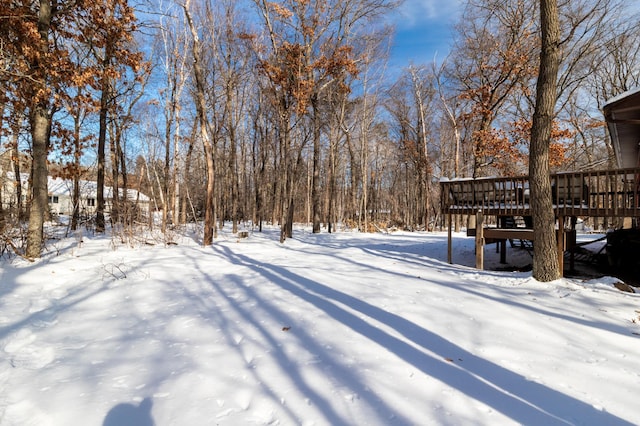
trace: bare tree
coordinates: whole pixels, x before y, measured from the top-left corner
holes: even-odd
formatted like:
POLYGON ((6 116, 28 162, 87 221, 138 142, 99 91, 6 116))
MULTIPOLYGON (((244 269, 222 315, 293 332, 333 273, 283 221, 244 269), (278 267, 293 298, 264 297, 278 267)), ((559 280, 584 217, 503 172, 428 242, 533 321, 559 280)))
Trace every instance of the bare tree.
POLYGON ((431 182, 433 167, 429 146, 431 137, 432 124, 428 119, 427 111, 432 110, 435 93, 433 85, 433 77, 428 71, 426 67, 417 67, 411 64, 394 84, 386 102, 387 108, 393 118, 392 126, 399 149, 398 157, 399 161, 398 168, 406 173, 404 188, 399 188, 397 193, 404 194, 402 202, 398 202, 398 208, 405 216, 403 220, 407 225, 421 225, 427 230, 430 221, 431 207, 431 182))
POLYGON ((410 66, 409 71, 411 79, 412 88, 417 116, 417 138, 420 163, 421 200, 423 201, 424 213, 423 212, 425 230, 429 230, 429 222, 431 190, 431 179, 432 167, 429 155, 428 141, 427 108, 432 103, 434 92, 431 81, 431 76, 422 74, 414 67, 410 66))
POLYGON ((451 148, 452 155, 448 156, 453 158, 453 168, 442 167, 442 172, 448 177, 460 177, 460 164, 461 134, 459 122, 459 113, 454 110, 457 103, 456 98, 446 94, 446 90, 442 81, 447 62, 445 60, 439 67, 434 60, 432 64, 432 71, 434 78, 435 88, 442 105, 444 117, 451 128, 453 150, 451 148))
MULTIPOLYGON (((628 3, 623 0, 559 0, 559 9, 560 44, 563 51, 557 79, 557 92, 558 102, 556 110, 564 111, 565 103, 571 102, 573 98, 582 96, 583 89, 597 61, 608 48, 607 42, 625 26, 624 10, 627 10, 628 3)), ((635 25, 637 21, 629 20, 635 25)))
POLYGON ((218 76, 216 83, 220 88, 216 90, 221 99, 220 130, 220 139, 224 143, 220 155, 227 157, 220 159, 226 163, 221 174, 222 182, 221 194, 224 218, 230 218, 232 223, 232 232, 237 233, 241 210, 241 183, 247 176, 244 165, 244 159, 248 144, 244 124, 252 89, 256 89, 255 80, 255 74, 251 71, 255 64, 249 43, 245 42, 244 37, 250 32, 245 24, 246 20, 238 8, 236 2, 229 0, 218 3, 219 7, 217 11, 220 17, 220 35, 216 37, 217 41, 215 64, 214 66, 218 76))
POLYGON ((467 103, 466 119, 473 126, 473 130, 469 135, 473 150, 473 176, 481 176, 490 172, 491 168, 500 167, 513 162, 512 155, 516 153, 511 148, 499 125, 494 127, 494 121, 514 100, 529 90, 529 84, 535 73, 535 63, 532 59, 537 46, 535 21, 533 19, 534 8, 530 1, 476 0, 469 0, 458 27, 459 36, 448 64, 448 73, 459 88, 460 98, 467 103))
POLYGON ((214 134, 211 123, 207 116, 207 104, 205 96, 206 91, 205 84, 206 86, 202 57, 202 45, 190 11, 190 0, 188 0, 184 3, 183 8, 192 39, 193 72, 195 80, 195 101, 199 126, 204 147, 207 169, 207 177, 205 207, 204 230, 203 243, 205 246, 213 244, 213 239, 216 233, 216 206, 215 202, 216 172, 214 134))
POLYGON ((76 97, 72 97, 66 104, 65 107, 69 113, 73 121, 72 140, 72 159, 67 168, 70 173, 65 173, 73 179, 72 196, 73 211, 71 213, 71 220, 70 229, 73 231, 77 230, 80 222, 81 210, 81 195, 80 180, 82 176, 82 159, 83 153, 92 137, 82 135, 84 122, 90 111, 87 105, 80 100, 84 95, 84 91, 79 89, 76 97))
POLYGON ((610 32, 602 46, 597 52, 594 60, 590 62, 588 73, 589 83, 589 90, 595 98, 599 109, 608 100, 624 92, 640 86, 640 29, 637 25, 637 15, 628 15, 632 18, 631 22, 610 28, 610 32))
POLYGON ((164 100, 163 117, 165 122, 164 135, 165 154, 164 159, 164 172, 165 176, 163 188, 163 195, 162 230, 166 232, 167 224, 171 221, 177 221, 178 217, 175 213, 175 192, 177 192, 177 155, 180 136, 180 99, 186 82, 187 38, 183 28, 170 15, 161 19, 159 31, 161 42, 159 55, 162 64, 166 85, 161 93, 164 100), (172 153, 174 164, 173 174, 171 170, 171 159, 172 153), (170 191, 174 193, 172 197, 170 191))
POLYGON ((106 207, 105 196, 106 158, 107 135, 109 122, 117 108, 115 86, 122 75, 124 68, 129 67, 136 71, 141 64, 141 55, 133 49, 133 34, 136 30, 136 20, 134 10, 129 5, 127 0, 114 0, 107 3, 105 8, 97 7, 90 16, 92 21, 88 22, 89 27, 92 22, 96 29, 87 32, 86 43, 92 50, 96 63, 97 73, 93 85, 100 94, 99 103, 99 121, 97 151, 97 185, 96 208, 96 232, 105 232, 105 211, 106 207))
POLYGON ((263 19, 269 42, 270 56, 266 57, 260 53, 266 46, 255 48, 260 56, 260 68, 268 82, 268 86, 273 105, 278 138, 278 153, 281 163, 276 169, 280 171, 279 187, 280 199, 278 210, 281 229, 280 243, 292 236, 294 215, 295 181, 299 173, 299 166, 302 162, 302 151, 308 139, 301 133, 294 132, 301 116, 306 109, 308 98, 306 79, 308 75, 304 71, 304 53, 299 43, 291 42, 283 38, 286 34, 286 24, 293 15, 290 10, 282 6, 262 0, 254 0, 263 19), (296 142, 295 135, 300 137, 296 142), (277 32, 275 25, 279 25, 277 32))
POLYGON ((127 149, 127 135, 135 123, 135 110, 144 95, 147 84, 149 80, 151 68, 149 63, 144 63, 141 67, 130 73, 123 74, 122 81, 114 87, 114 94, 118 100, 118 104, 114 109, 117 113, 118 119, 110 120, 109 130, 110 134, 111 178, 112 194, 111 221, 115 224, 119 223, 126 225, 124 230, 130 235, 137 213, 136 199, 130 199, 129 194, 130 184, 128 170, 128 163, 126 155, 127 149))

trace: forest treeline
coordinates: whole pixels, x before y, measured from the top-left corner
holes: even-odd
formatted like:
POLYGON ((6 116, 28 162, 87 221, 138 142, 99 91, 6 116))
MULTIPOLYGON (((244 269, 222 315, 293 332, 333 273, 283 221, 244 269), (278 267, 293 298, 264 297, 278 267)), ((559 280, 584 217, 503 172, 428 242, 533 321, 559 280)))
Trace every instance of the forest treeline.
MULTIPOLYGON (((388 59, 395 32, 390 17, 398 5, 394 0, 243 0, 179 0, 131 2, 127 0, 0 0, 0 139, 2 199, 10 195, 17 202, 0 204, 0 228, 6 242, 24 222, 26 229, 12 245, 29 257, 39 257, 43 246, 43 227, 48 211, 47 175, 56 175, 73 181, 96 180, 98 191, 93 226, 102 233, 112 224, 142 220, 124 197, 107 201, 104 188, 136 189, 149 196, 162 230, 194 220, 203 224, 203 244, 211 244, 226 221, 236 230, 240 222, 280 224, 282 241, 292 236, 294 222, 312 223, 314 232, 345 226, 366 231, 389 225, 410 229, 431 229, 439 225, 439 179, 527 174, 540 51, 539 4, 537 0, 466 0, 454 29, 451 53, 431 63, 411 63, 400 69, 389 69, 388 59), (19 176, 30 175, 25 188, 19 176)), ((613 167, 614 158, 600 110, 605 101, 640 84, 640 31, 636 5, 624 0, 559 0, 561 66, 558 71, 556 108, 551 135, 550 163, 554 170, 582 170, 613 167)), ((80 209, 72 213, 71 229, 79 227, 80 209)), ((75 206, 79 206, 79 185, 74 185, 75 206)))

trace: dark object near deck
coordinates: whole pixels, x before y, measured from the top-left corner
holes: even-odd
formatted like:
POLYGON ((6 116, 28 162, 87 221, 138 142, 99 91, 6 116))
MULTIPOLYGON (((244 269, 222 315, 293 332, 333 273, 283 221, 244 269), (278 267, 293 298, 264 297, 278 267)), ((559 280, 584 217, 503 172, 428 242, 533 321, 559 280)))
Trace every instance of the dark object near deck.
POLYGON ((637 273, 640 272, 640 229, 635 228, 631 229, 621 229, 613 231, 607 234, 607 239, 606 250, 608 262, 610 266, 613 270, 619 271, 625 274, 635 274, 637 279, 637 273))

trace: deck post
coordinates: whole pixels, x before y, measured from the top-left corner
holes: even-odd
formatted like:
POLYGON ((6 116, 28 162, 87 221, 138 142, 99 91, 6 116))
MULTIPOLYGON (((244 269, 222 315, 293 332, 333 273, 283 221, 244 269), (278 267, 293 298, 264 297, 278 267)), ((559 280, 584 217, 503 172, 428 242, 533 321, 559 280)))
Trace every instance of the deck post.
POLYGON ((448 233, 448 238, 447 257, 448 263, 450 264, 454 263, 452 261, 452 221, 453 223, 452 216, 454 216, 450 213, 448 213, 447 223, 448 233))
POLYGON ((560 276, 564 276, 564 242, 565 238, 564 225, 564 216, 559 214, 558 219, 557 246, 557 251, 558 261, 560 276))
POLYGON ((483 222, 483 214, 482 210, 478 210, 476 214, 476 232, 475 241, 476 263, 476 269, 483 270, 484 256, 484 251, 483 222))
MULTIPOLYGON (((574 237, 576 229, 577 217, 573 215, 570 220, 571 241, 570 246, 570 265, 569 269, 572 273, 575 272, 575 244, 576 242, 574 237)), ((570 245, 569 244, 565 244, 565 248, 570 245)))

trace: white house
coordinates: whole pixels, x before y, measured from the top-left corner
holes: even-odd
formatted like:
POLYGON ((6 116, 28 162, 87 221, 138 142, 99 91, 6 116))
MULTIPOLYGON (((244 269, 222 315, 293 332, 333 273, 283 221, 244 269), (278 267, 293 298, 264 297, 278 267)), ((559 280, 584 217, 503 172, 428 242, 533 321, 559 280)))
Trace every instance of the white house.
MULTIPOLYGON (((59 178, 48 177, 48 191, 50 211, 56 214, 71 214, 73 210, 72 196, 73 190, 73 181, 59 178)), ((80 213, 91 214, 95 212, 97 195, 97 181, 79 180, 80 198, 80 213)), ((127 201, 137 204, 140 209, 147 215, 149 211, 149 197, 142 193, 132 189, 128 189, 126 196, 127 201)), ((113 187, 104 187, 104 195, 106 206, 106 210, 109 211, 113 197, 113 187)), ((123 189, 119 188, 120 197, 122 198, 123 189)))
MULTIPOLYGON (((54 214, 63 215, 70 215, 73 211, 73 204, 72 200, 73 186, 73 181, 66 179, 49 177, 48 178, 48 193, 50 212, 54 214)), ((81 214, 95 214, 97 194, 97 184, 95 181, 83 180, 79 180, 80 192, 80 210, 81 214)), ((15 186, 15 175, 10 171, 0 175, 0 186, 2 193, 2 207, 8 209, 17 204, 15 186)), ((149 197, 142 193, 132 189, 127 189, 127 200, 137 205, 141 212, 148 215, 150 202, 149 197)), ((110 211, 113 194, 113 187, 104 187, 104 194, 107 212, 110 211)), ((23 194, 22 197, 24 201, 28 192, 28 174, 21 174, 21 182, 23 194)), ((123 189, 119 188, 120 194, 122 194, 123 189)))

